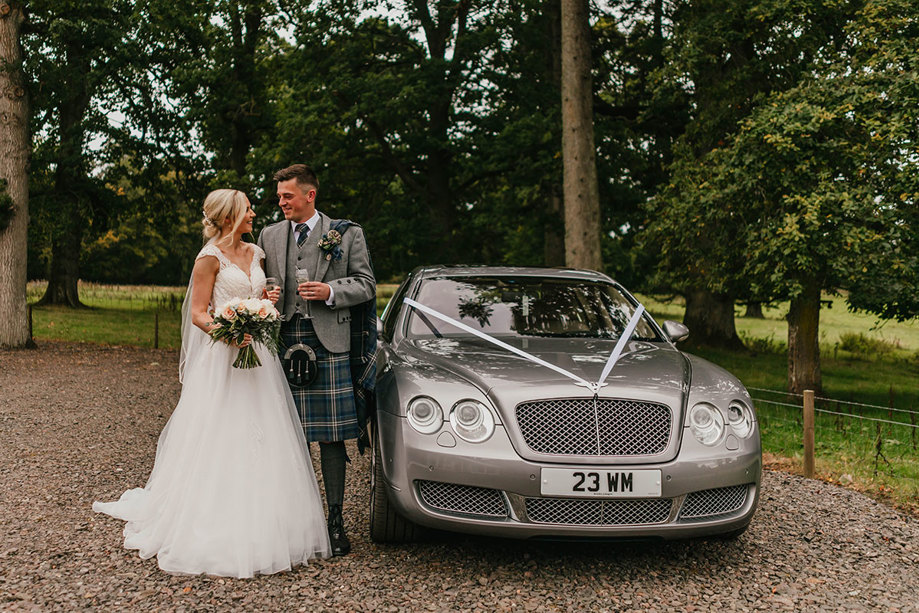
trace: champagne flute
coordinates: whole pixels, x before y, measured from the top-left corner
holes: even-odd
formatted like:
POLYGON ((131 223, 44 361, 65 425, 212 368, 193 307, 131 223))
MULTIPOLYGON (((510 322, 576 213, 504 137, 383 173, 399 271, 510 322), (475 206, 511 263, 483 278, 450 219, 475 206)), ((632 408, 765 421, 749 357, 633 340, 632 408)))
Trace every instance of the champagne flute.
MULTIPOLYGON (((309 274, 306 268, 296 268, 296 279, 298 284, 309 282, 309 274)), ((304 298, 304 302, 306 303, 306 312, 302 317, 310 319, 311 317, 310 305, 310 301, 304 298)))
POLYGON ((266 277, 265 286, 265 291, 269 293, 279 288, 278 280, 274 277, 266 277))

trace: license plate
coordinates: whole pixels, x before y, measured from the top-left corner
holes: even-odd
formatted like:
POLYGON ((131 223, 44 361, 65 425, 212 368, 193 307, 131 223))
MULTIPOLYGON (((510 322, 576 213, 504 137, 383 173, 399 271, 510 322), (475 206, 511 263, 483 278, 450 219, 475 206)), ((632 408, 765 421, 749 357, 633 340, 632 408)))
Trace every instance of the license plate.
POLYGON ((548 495, 572 497, 625 498, 661 497, 661 471, 648 469, 632 470, 600 470, 592 468, 543 468, 541 472, 541 495, 548 495))

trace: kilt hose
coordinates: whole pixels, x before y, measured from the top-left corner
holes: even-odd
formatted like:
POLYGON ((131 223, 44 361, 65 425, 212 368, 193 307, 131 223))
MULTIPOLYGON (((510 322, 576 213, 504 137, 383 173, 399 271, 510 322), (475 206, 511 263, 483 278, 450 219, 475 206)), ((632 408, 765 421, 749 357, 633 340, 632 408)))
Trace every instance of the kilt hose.
POLYGON ((308 386, 304 387, 290 385, 306 440, 324 442, 341 441, 357 438, 360 433, 348 352, 340 353, 331 353, 324 348, 316 334, 311 320, 295 314, 290 321, 281 323, 281 355, 291 346, 300 343, 307 345, 316 352, 318 377, 308 386))

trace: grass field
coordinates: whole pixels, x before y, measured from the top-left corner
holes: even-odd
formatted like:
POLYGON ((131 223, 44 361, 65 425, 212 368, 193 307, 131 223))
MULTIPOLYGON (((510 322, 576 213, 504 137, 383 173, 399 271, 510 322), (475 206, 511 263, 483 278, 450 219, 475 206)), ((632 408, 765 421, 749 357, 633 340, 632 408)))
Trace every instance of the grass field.
MULTIPOLYGON (((33 324, 33 335, 36 340, 64 340, 105 344, 153 347, 158 332, 158 346, 162 348, 178 348, 180 344, 180 311, 186 287, 140 286, 114 286, 80 282, 79 290, 80 299, 89 309, 76 309, 50 306, 34 307, 32 312, 33 324)), ((31 305, 39 300, 46 286, 45 282, 30 282, 27 287, 27 300, 31 305)))
MULTIPOLYGON (((817 472, 822 478, 847 485, 914 511, 919 510, 919 457, 916 428, 861 419, 867 417, 911 424, 919 420, 919 408, 919 321, 879 323, 873 316, 848 312, 843 298, 825 296, 833 305, 821 311, 821 362, 825 397, 833 400, 818 401, 817 409, 842 413, 846 416, 818 412, 816 426, 817 472), (850 401, 874 406, 849 405, 850 401)), ((80 298, 90 308, 74 310, 51 307, 33 308, 33 334, 37 341, 49 339, 152 347, 157 327, 159 347, 176 348, 180 345, 179 320, 184 287, 113 286, 80 284, 80 298)), ((695 352, 737 375, 750 390, 756 404, 767 459, 788 470, 801 470, 802 460, 801 398, 763 390, 784 391, 787 370, 785 304, 765 309, 765 319, 746 318, 738 308, 736 323, 740 335, 754 351, 739 352, 705 349, 695 352)), ((683 319, 683 304, 678 300, 664 302, 645 295, 639 297, 658 321, 683 319)), ((378 286, 378 312, 382 310, 397 286, 391 285, 378 286)), ((29 303, 35 303, 43 292, 44 283, 29 283, 29 303)))

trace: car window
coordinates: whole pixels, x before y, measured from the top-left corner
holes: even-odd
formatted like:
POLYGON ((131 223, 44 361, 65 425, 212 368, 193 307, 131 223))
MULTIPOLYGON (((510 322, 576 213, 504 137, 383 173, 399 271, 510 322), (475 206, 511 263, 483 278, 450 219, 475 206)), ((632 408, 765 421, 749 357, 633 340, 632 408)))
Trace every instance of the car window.
MULTIPOLYGON (((493 335, 618 338, 626 327, 636 308, 616 286, 608 283, 547 277, 477 277, 445 278, 426 279, 422 282, 416 300, 420 303, 467 325, 493 335)), ((467 334, 452 325, 414 310, 410 317, 409 335, 414 337, 441 336, 455 336, 467 334)), ((636 328, 636 337, 645 340, 661 340, 649 317, 645 315, 636 328)))
POLYGON ((385 339, 391 340, 395 330, 396 323, 399 313, 403 306, 403 299, 412 279, 411 274, 397 289, 387 306, 383 315, 383 335, 385 339))

